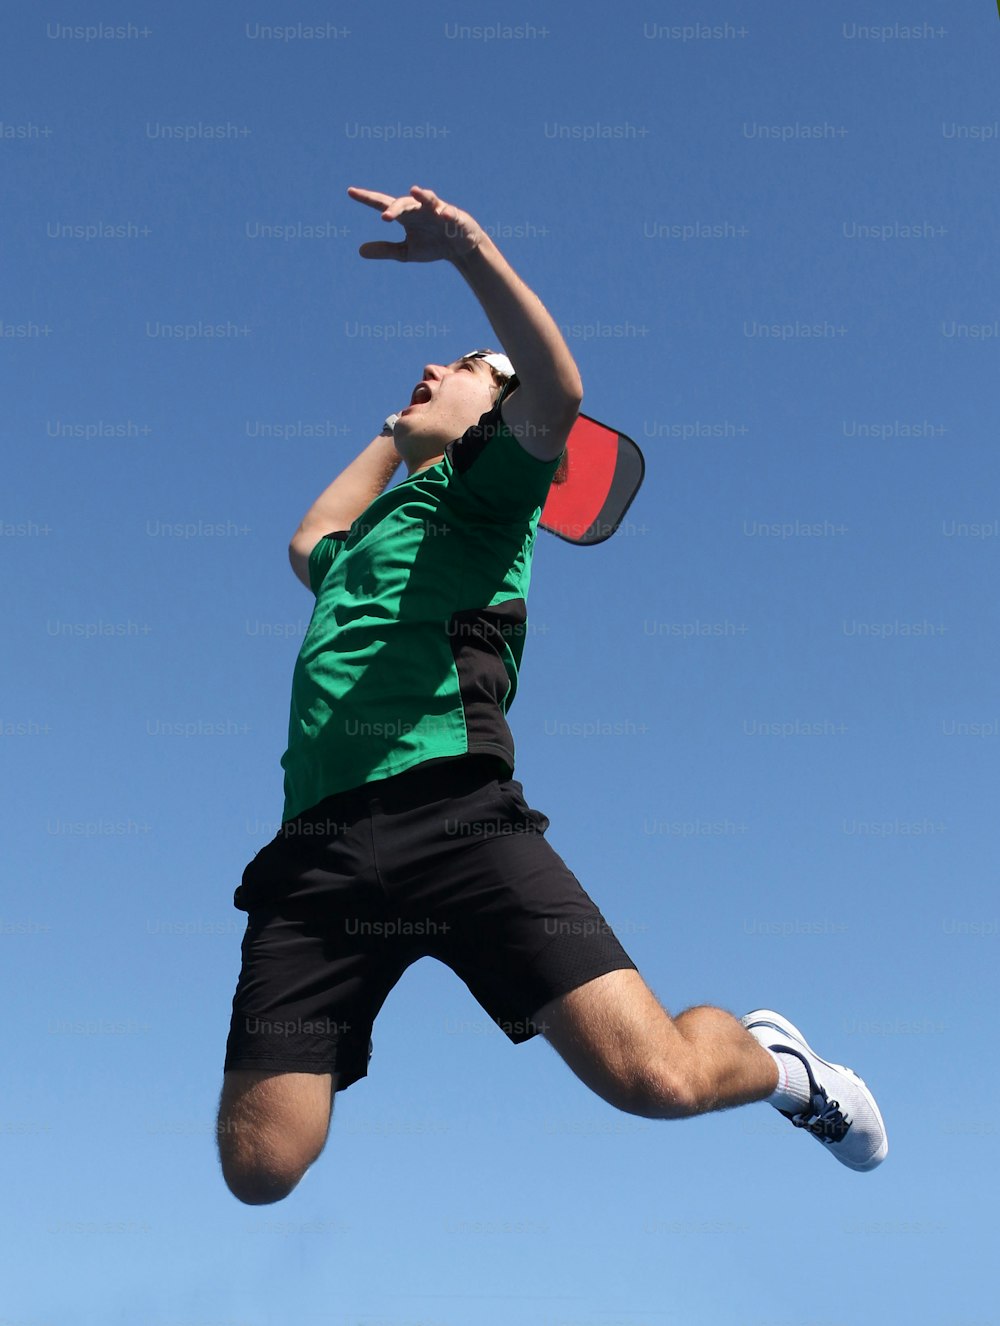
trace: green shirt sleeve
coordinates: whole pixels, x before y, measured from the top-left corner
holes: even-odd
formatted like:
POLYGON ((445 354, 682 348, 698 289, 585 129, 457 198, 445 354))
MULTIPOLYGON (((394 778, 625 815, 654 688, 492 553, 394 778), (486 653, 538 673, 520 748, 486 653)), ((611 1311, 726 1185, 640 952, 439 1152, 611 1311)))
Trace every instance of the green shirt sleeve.
POLYGON ((324 535, 314 546, 310 554, 308 566, 310 583, 313 594, 318 596, 322 583, 333 564, 339 551, 347 537, 349 531, 341 530, 324 535))
POLYGON ((553 476, 559 467, 561 456, 547 461, 532 456, 523 448, 505 424, 498 405, 480 417, 478 423, 444 449, 453 464, 447 499, 464 517, 487 522, 508 523, 531 520, 545 503, 553 476))

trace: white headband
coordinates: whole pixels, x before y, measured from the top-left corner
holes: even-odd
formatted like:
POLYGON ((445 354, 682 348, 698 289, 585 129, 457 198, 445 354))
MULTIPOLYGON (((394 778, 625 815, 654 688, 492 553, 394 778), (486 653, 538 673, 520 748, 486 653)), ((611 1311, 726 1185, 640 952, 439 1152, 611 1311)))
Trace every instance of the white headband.
POLYGON ((508 379, 516 374, 512 364, 507 356, 499 353, 489 353, 478 350, 461 357, 465 359, 474 358, 482 358, 502 375, 508 379))

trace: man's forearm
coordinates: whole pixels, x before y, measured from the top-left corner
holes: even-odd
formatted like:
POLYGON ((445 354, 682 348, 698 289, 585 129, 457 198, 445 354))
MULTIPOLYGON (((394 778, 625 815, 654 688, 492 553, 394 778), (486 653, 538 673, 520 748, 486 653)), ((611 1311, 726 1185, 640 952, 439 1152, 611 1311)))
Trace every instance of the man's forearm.
POLYGON ((540 300, 514 271, 490 238, 484 234, 477 248, 452 260, 478 299, 513 365, 523 388, 532 394, 557 392, 571 398, 582 398, 583 384, 576 363, 557 325, 540 300))
POLYGON ((402 461, 390 436, 379 436, 374 439, 337 477, 321 494, 305 514, 297 532, 318 531, 325 533, 348 528, 376 497, 386 488, 402 461))

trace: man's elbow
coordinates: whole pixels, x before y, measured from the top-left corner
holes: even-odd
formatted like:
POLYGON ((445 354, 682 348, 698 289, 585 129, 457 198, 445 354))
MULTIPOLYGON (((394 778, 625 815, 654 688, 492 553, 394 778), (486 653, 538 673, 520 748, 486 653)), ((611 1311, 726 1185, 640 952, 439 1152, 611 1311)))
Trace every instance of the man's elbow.
POLYGON ((582 379, 574 362, 561 371, 545 380, 521 381, 518 389, 524 393, 522 399, 529 399, 544 407, 547 413, 554 417, 574 419, 579 412, 584 393, 582 379))
POLYGON ((309 577, 309 562, 311 549, 306 550, 293 539, 288 546, 288 556, 291 567, 295 575, 307 588, 312 589, 309 577))
POLYGON ((556 404, 555 413, 560 424, 564 425, 567 430, 574 424, 579 414, 583 398, 583 389, 581 381, 578 388, 568 389, 561 393, 556 404))
POLYGON ((574 363, 571 371, 566 376, 560 379, 556 394, 559 400, 565 404, 566 412, 575 416, 578 412, 583 399, 584 391, 582 379, 574 363))
POLYGON ((578 374, 562 377, 546 386, 526 390, 524 400, 530 399, 536 403, 539 412, 544 411, 552 422, 566 422, 568 426, 575 420, 583 400, 583 384, 578 374))

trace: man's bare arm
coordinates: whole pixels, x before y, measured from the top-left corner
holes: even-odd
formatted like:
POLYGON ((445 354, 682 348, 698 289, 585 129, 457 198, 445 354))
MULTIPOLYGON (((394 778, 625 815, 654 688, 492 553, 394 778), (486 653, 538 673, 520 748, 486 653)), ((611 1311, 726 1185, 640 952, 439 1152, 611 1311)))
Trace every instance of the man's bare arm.
POLYGON ((542 459, 552 459, 561 452, 582 400, 583 388, 578 368, 557 326, 541 302, 504 259, 490 237, 469 214, 441 200, 432 190, 413 185, 409 194, 399 197, 351 186, 347 191, 353 199, 379 210, 385 222, 399 221, 407 235, 403 242, 374 241, 363 244, 359 251, 362 257, 410 262, 449 261, 457 268, 479 300, 517 374, 519 386, 502 407, 504 419, 526 451, 542 459))
POLYGON ((402 461, 390 436, 379 436, 374 439, 337 477, 320 495, 305 514, 289 545, 289 558, 296 575, 309 588, 308 561, 314 546, 325 534, 349 528, 363 511, 388 485, 402 461))
POLYGON ((560 454, 579 410, 583 395, 583 386, 579 371, 558 327, 540 300, 510 266, 485 231, 476 248, 452 261, 476 296, 517 373, 518 387, 504 402, 502 411, 505 424, 529 453, 547 461, 560 454))

